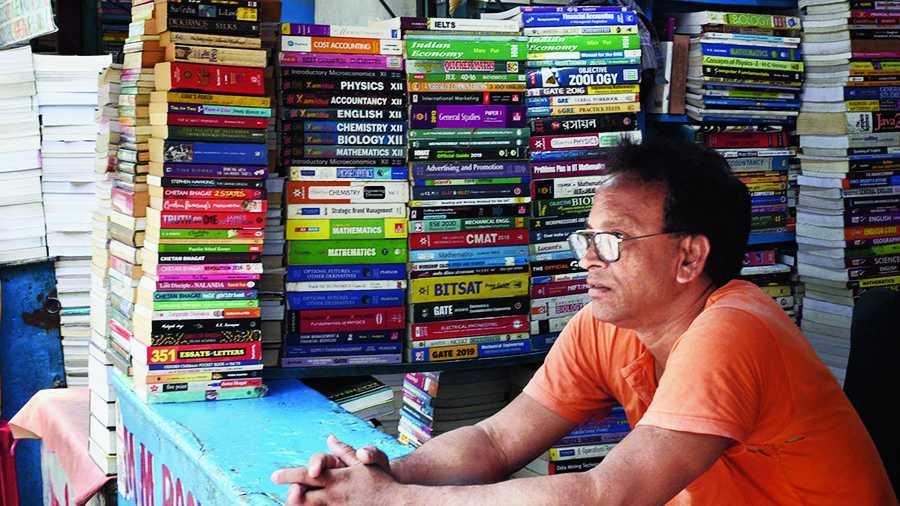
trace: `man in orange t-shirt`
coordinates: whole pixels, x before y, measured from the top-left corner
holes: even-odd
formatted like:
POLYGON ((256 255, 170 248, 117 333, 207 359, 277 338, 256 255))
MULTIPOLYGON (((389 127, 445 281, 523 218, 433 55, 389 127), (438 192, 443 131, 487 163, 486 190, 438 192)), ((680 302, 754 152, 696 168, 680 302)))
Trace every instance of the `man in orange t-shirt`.
POLYGON ((690 144, 656 140, 637 146, 623 146, 609 165, 611 177, 597 192, 586 228, 568 239, 583 268, 587 270, 591 303, 571 319, 525 391, 502 411, 483 422, 438 436, 405 458, 388 463, 383 453, 371 448, 356 450, 330 438, 331 454, 314 456, 307 467, 278 470, 272 480, 292 485, 288 504, 521 504, 836 505, 898 505, 876 448, 840 387, 785 312, 755 285, 737 280, 749 230, 750 198, 744 186, 729 173, 728 165, 718 154, 690 144), (634 429, 597 467, 587 472, 505 481, 501 480, 546 450, 579 423, 607 412, 615 402, 621 403, 634 429))

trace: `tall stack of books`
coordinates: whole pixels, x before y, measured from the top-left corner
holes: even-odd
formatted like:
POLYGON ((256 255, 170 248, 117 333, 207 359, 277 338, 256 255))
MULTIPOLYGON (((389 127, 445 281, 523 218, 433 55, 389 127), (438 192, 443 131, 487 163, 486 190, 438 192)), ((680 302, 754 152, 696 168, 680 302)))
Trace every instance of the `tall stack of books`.
POLYGON ((790 172, 797 170, 796 139, 783 126, 721 125, 703 125, 695 128, 697 142, 716 150, 726 158, 734 175, 747 186, 752 200, 750 242, 745 255, 741 278, 758 285, 776 301, 790 316, 799 321, 799 300, 797 276, 792 258, 796 253, 796 246, 793 241, 794 225, 793 209, 796 205, 795 189, 791 189, 790 172))
POLYGON ((488 370, 408 373, 405 377, 403 387, 403 401, 398 429, 400 442, 415 447, 420 446, 432 438, 446 432, 462 427, 472 425, 491 416, 504 407, 509 401, 510 385, 507 370, 502 368, 494 368, 488 370))
POLYGON ((10 262, 43 258, 47 256, 44 210, 41 192, 41 180, 40 133, 33 61, 30 46, 0 51, 0 214, 3 218, 0 222, 0 262, 10 262))
POLYGON ((506 12, 521 24, 528 39, 528 88, 526 102, 531 133, 532 218, 530 222, 531 302, 531 334, 537 348, 548 348, 571 317, 589 301, 584 271, 578 266, 566 240, 571 233, 584 228, 595 191, 604 181, 608 152, 625 139, 638 144, 642 138, 638 123, 641 52, 636 13, 620 7, 520 7, 506 12))
POLYGON ((132 20, 131 12, 132 2, 128 0, 102 0, 97 3, 99 27, 99 52, 113 54, 113 61, 122 62, 123 48, 129 31, 129 25, 132 20))
POLYGON ((801 28, 800 18, 791 16, 713 11, 703 11, 681 14, 676 17, 677 33, 691 35, 688 57, 687 88, 687 115, 697 121, 736 124, 791 124, 797 115, 800 104, 798 96, 802 84, 804 67, 798 47, 801 28))
POLYGON ((150 131, 148 103, 153 87, 153 65, 163 60, 158 44, 159 36, 152 2, 136 1, 132 8, 132 20, 123 50, 124 54, 118 103, 119 143, 117 148, 111 200, 108 283, 110 292, 108 315, 109 336, 107 358, 122 374, 131 375, 130 345, 134 330, 134 313, 137 285, 142 275, 141 256, 146 226, 146 207, 148 202, 147 175, 149 168, 148 142, 150 131))
POLYGON ((402 360, 403 333, 406 323, 407 204, 409 191, 406 180, 406 103, 401 42, 397 31, 376 28, 284 23, 280 45, 282 164, 289 172, 286 187, 287 276, 286 280, 287 316, 281 363, 283 367, 298 367, 398 363, 402 360))
POLYGON ((57 281, 57 292, 61 307, 60 318, 67 383, 71 386, 86 386, 90 332, 90 297, 93 212, 97 204, 95 193, 98 179, 103 192, 108 192, 106 172, 95 172, 98 121, 95 116, 98 100, 98 73, 112 62, 109 56, 89 57, 46 55, 35 54, 34 61, 41 124, 41 152, 43 164, 42 187, 46 217, 48 256, 57 257, 54 265, 57 281))
MULTIPOLYGON (((263 251, 263 273, 260 284, 260 298, 263 341, 263 355, 265 367, 279 367, 281 351, 283 344, 285 305, 284 293, 286 270, 284 262, 285 241, 284 200, 285 169, 280 162, 280 137, 278 129, 277 114, 273 114, 274 119, 269 121, 266 131, 266 141, 269 154, 269 173, 266 181, 268 205, 264 246, 263 251)), ((260 24, 262 45, 269 55, 275 55, 278 50, 281 29, 280 14, 273 5, 271 13, 270 4, 266 4, 260 24)), ((267 95, 274 105, 278 103, 277 57, 270 57, 265 72, 265 80, 267 95)), ((280 5, 280 1, 273 4, 280 5)))
POLYGON ((113 366, 107 355, 109 348, 109 299, 111 295, 108 281, 109 251, 109 216, 111 212, 111 177, 116 165, 116 152, 119 140, 119 128, 117 108, 122 67, 114 64, 100 73, 97 113, 98 127, 95 171, 107 177, 104 185, 98 181, 96 194, 97 204, 93 214, 90 303, 90 317, 91 331, 88 370, 88 384, 90 391, 90 423, 88 447, 90 456, 105 473, 114 475, 116 450, 115 441, 115 394, 110 385, 109 375, 113 366))
POLYGON ((839 379, 843 379, 848 353, 852 313, 856 298, 871 287, 900 288, 900 122, 898 118, 900 90, 900 29, 900 8, 893 2, 833 1, 800 1, 804 17, 803 51, 809 73, 797 126, 802 150, 799 203, 797 212, 798 270, 805 285, 802 329, 821 357, 839 379))
POLYGON ((146 402, 180 402, 260 397, 267 391, 261 380, 262 356, 258 287, 262 271, 261 255, 267 207, 265 182, 269 166, 264 132, 271 114, 270 101, 265 95, 263 72, 267 60, 259 38, 258 9, 255 5, 205 5, 170 1, 156 4, 154 15, 166 61, 154 66, 155 91, 151 96, 149 110, 152 135, 148 142, 149 158, 147 225, 142 257, 142 275, 138 287, 131 349, 135 392, 146 402))
POLYGON ((519 34, 518 23, 507 21, 429 18, 423 30, 406 30, 405 38, 410 106, 411 229, 410 240, 410 319, 408 359, 413 362, 485 358, 531 352, 528 330, 528 241, 527 216, 530 191, 527 157, 528 134, 524 107, 526 39, 519 34))
MULTIPOLYGON (((697 123, 697 141, 719 152, 728 162, 733 172, 749 189, 752 202, 750 239, 741 277, 762 287, 794 318, 798 318, 798 283, 792 259, 796 249, 794 239, 796 194, 791 187, 792 169, 796 180, 797 159, 796 138, 791 134, 800 106, 799 96, 805 73, 800 47, 801 19, 790 16, 709 11, 676 15, 677 32, 690 36, 686 77, 686 106, 688 117, 697 123)), ((681 75, 673 68, 672 75, 681 75)))

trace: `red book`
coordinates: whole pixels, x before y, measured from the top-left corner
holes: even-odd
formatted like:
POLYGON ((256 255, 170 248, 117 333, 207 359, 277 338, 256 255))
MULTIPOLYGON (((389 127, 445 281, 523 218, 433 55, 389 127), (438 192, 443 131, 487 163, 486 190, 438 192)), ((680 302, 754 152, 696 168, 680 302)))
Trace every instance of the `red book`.
POLYGON ((266 195, 265 191, 260 189, 246 188, 233 188, 229 189, 219 188, 188 188, 168 187, 163 189, 163 199, 203 199, 256 200, 265 199, 266 195))
POLYGON ((159 227, 165 229, 239 229, 247 228, 258 229, 264 228, 266 223, 266 213, 207 213, 173 212, 160 212, 159 227))
POLYGON ((782 131, 780 132, 723 132, 706 134, 703 138, 706 147, 715 148, 760 148, 783 147, 788 145, 788 139, 787 132, 782 131))
POLYGON ((193 345, 145 347, 146 356, 134 356, 138 362, 153 365, 187 364, 224 361, 244 361, 261 360, 262 354, 261 341, 256 341, 245 343, 236 343, 193 345))
POLYGON ((165 62, 157 64, 154 68, 156 91, 180 90, 222 94, 232 94, 265 96, 264 69, 244 67, 176 62, 165 62))
POLYGON ((582 280, 572 280, 553 283, 539 284, 531 286, 531 298, 542 298, 578 294, 587 292, 588 288, 586 281, 582 280))
POLYGON ((484 318, 427 323, 411 324, 411 339, 415 341, 455 338, 529 332, 529 315, 516 315, 515 316, 484 318))
POLYGON ((226 116, 218 116, 182 114, 167 114, 167 125, 188 126, 220 127, 264 129, 268 128, 269 118, 226 116))
POLYGON ((410 250, 431 249, 507 246, 529 244, 529 230, 480 230, 476 231, 438 233, 429 233, 409 234, 409 240, 410 250))

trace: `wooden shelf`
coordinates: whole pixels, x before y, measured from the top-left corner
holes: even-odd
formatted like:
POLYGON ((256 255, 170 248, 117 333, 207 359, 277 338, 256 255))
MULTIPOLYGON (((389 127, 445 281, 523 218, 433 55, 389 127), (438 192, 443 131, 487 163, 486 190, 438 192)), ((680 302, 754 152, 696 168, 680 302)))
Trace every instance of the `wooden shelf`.
POLYGON ((472 360, 461 360, 441 362, 409 363, 378 365, 358 365, 298 368, 267 368, 262 371, 265 379, 305 378, 316 377, 330 377, 379 374, 395 374, 413 372, 433 371, 470 370, 542 363, 548 351, 541 351, 524 354, 510 356, 472 360))

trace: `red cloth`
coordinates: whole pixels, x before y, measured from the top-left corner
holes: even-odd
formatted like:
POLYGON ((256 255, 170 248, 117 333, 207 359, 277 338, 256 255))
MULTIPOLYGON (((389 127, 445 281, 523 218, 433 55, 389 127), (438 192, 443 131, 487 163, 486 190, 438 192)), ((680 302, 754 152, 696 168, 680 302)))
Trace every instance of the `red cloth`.
POLYGON ((48 389, 37 392, 9 422, 14 436, 19 439, 41 439, 46 448, 55 453, 68 478, 77 505, 83 505, 112 478, 105 475, 89 456, 88 447, 90 417, 88 388, 68 388, 64 389, 48 389))

